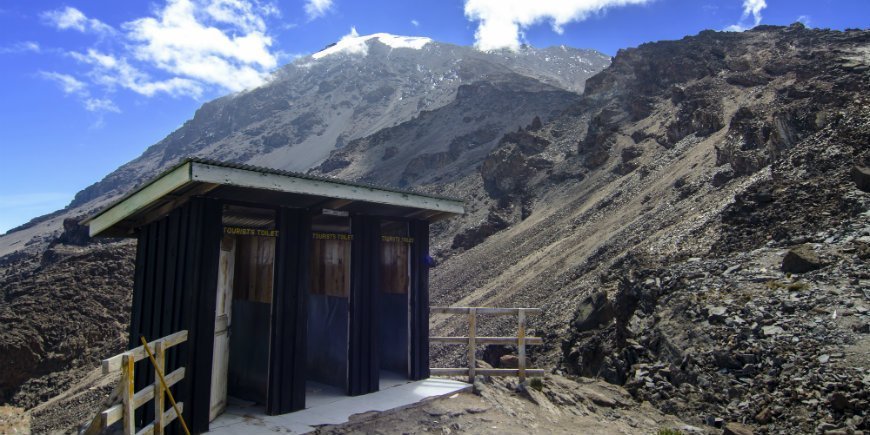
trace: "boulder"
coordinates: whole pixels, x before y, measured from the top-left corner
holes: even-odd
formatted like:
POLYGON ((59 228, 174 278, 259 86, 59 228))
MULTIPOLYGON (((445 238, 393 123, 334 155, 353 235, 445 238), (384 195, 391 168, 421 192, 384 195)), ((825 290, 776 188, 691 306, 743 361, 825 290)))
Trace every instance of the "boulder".
POLYGON ((726 424, 723 431, 723 435, 753 435, 753 430, 750 426, 740 423, 733 422, 726 424))
POLYGON ((865 167, 856 165, 852 169, 851 173, 851 177, 857 188, 865 192, 870 192, 870 167, 865 167))
POLYGON ((499 368, 505 368, 509 369, 518 368, 519 364, 519 358, 515 355, 502 355, 499 360, 499 368))
POLYGON ((79 223, 81 217, 76 218, 68 218, 63 220, 63 231, 56 241, 59 243, 73 245, 83 246, 87 245, 90 240, 89 231, 88 227, 79 223))
POLYGON ((830 395, 828 399, 829 404, 834 410, 842 412, 850 407, 850 402, 847 396, 841 392, 837 391, 830 395))
POLYGON ((502 345, 487 345, 484 349, 482 357, 484 361, 494 367, 500 367, 500 360, 503 356, 513 354, 514 350, 510 347, 502 345))
POLYGON ((579 332, 595 329, 612 321, 615 316, 615 311, 613 305, 608 299, 605 292, 597 292, 583 300, 578 309, 573 324, 579 332))
POLYGON ((824 265, 810 246, 806 245, 800 245, 790 249, 783 259, 781 268, 784 273, 803 273, 815 270, 820 268, 824 265))
POLYGON ((717 367, 727 369, 739 369, 743 366, 729 351, 723 350, 714 350, 713 353, 714 362, 717 367))
POLYGON ((768 424, 772 419, 772 415, 771 411, 769 407, 766 407, 760 411, 754 418, 757 423, 762 424, 768 424))

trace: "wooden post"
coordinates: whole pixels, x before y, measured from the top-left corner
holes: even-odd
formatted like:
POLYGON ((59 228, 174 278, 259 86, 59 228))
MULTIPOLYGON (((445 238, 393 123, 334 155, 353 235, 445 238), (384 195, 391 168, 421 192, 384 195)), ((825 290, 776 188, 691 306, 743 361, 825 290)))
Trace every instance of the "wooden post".
POLYGON ((521 384, 525 383, 526 377, 526 330, 526 322, 525 311, 519 308, 518 313, 518 376, 521 384))
POLYGON ((164 401, 165 395, 162 383, 160 377, 165 371, 165 344, 162 340, 155 343, 155 356, 156 364, 154 368, 154 389, 155 393, 154 398, 155 417, 154 424, 154 434, 159 435, 163 434, 165 426, 164 415, 164 401))
POLYGON ((469 325, 468 350, 468 367, 469 383, 474 383, 476 372, 476 315, 477 309, 472 307, 473 308, 469 308, 469 315, 468 319, 469 325))
POLYGON ((134 382, 134 370, 135 358, 131 355, 123 355, 122 360, 123 371, 122 374, 123 389, 122 393, 123 413, 123 433, 126 435, 133 435, 136 433, 135 426, 135 420, 134 395, 135 391, 134 382))

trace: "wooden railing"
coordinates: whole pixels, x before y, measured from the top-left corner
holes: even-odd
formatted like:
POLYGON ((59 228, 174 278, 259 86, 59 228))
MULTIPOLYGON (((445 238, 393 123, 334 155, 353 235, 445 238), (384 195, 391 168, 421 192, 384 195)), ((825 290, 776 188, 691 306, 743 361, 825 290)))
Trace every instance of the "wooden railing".
MULTIPOLYGON (((137 392, 134 388, 134 367, 136 362, 149 357, 143 345, 102 361, 102 374, 109 375, 121 371, 121 376, 118 384, 101 411, 84 433, 99 433, 118 421, 123 421, 122 431, 126 435, 162 434, 167 426, 179 416, 171 406, 166 412, 165 399, 166 392, 162 386, 158 372, 165 373, 165 363, 166 353, 169 348, 185 342, 188 337, 188 331, 184 330, 148 343, 149 348, 153 350, 153 355, 156 362, 154 368, 154 383, 137 392), (135 410, 153 399, 155 413, 154 421, 137 431, 135 424, 135 410)), ((164 376, 167 389, 184 378, 185 369, 181 367, 164 376)), ((183 405, 180 401, 177 405, 179 412, 183 412, 183 405)))
POLYGON ((544 370, 527 368, 526 353, 526 345, 543 345, 542 339, 538 337, 526 337, 526 319, 528 314, 541 314, 541 308, 497 308, 475 307, 431 307, 430 314, 464 314, 468 316, 468 337, 444 337, 434 336, 430 337, 430 343, 467 345, 467 368, 430 368, 431 375, 443 375, 447 376, 468 375, 469 382, 473 383, 476 375, 502 376, 519 376, 520 382, 524 382, 527 376, 544 376, 544 370), (518 350, 518 369, 484 369, 476 367, 476 354, 477 346, 484 344, 516 345, 518 350), (491 315, 516 315, 518 319, 517 337, 477 337, 477 318, 478 314, 491 315))

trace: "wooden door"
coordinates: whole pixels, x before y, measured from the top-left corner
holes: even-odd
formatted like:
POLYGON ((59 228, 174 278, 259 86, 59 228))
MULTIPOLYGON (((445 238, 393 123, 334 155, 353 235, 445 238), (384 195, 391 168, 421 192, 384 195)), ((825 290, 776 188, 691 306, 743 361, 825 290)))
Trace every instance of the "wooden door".
POLYGON ((213 420, 225 410, 227 401, 227 378, 229 358, 229 346, 233 292, 233 287, 235 263, 236 241, 234 236, 224 236, 221 242, 219 269, 219 274, 216 293, 215 328, 213 361, 211 387, 210 414, 209 421, 213 420))

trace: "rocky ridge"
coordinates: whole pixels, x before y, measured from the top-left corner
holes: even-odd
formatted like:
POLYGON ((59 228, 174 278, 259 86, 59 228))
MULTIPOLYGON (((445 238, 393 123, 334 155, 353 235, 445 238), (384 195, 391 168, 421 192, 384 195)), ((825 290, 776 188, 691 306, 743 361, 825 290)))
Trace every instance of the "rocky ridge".
MULTIPOLYGON (((851 432, 866 430, 867 292, 868 193, 861 188, 870 140, 870 108, 865 96, 870 86, 870 33, 862 31, 835 32, 794 27, 761 27, 746 33, 705 32, 679 41, 654 43, 618 53, 611 67, 588 81, 583 101, 543 126, 504 136, 484 161, 479 178, 466 177, 436 190, 472 198, 469 215, 435 228, 442 265, 433 272, 433 303, 493 306, 542 306, 546 315, 533 324, 538 335, 546 336, 544 347, 535 351, 538 364, 569 374, 600 377, 627 387, 637 400, 646 400, 691 422, 715 430, 729 422, 746 424, 760 433, 851 432), (790 247, 810 254, 811 270, 791 270, 790 247)), ((436 317, 436 330, 461 335, 465 326, 436 317)), ((462 356, 447 348, 434 350, 444 365, 461 363, 462 356)), ((482 325, 482 333, 497 335, 511 329, 511 324, 495 321, 482 325)))
POLYGON ((491 53, 430 41, 418 47, 392 47, 389 34, 362 38, 364 51, 321 53, 300 59, 278 71, 270 84, 204 104, 189 122, 127 164, 78 194, 69 207, 39 218, 0 237, 0 351, 0 365, 11 369, 0 371, 0 401, 29 409, 68 388, 86 390, 63 395, 49 407, 35 408, 34 429, 61 428, 88 413, 99 391, 75 383, 101 358, 118 352, 123 346, 132 277, 130 246, 121 241, 88 241, 87 232, 77 221, 189 155, 303 171, 327 158, 331 151, 387 141, 392 134, 406 139, 381 148, 390 168, 398 169, 409 182, 435 175, 422 164, 428 154, 441 154, 452 170, 465 173, 474 169, 461 164, 467 155, 485 154, 502 133, 513 130, 530 112, 553 116, 577 101, 585 79, 609 65, 609 58, 597 52, 563 47, 491 53), (500 113, 485 105, 498 105, 500 113))
MULTIPOLYGON (((462 131, 463 144, 488 144, 477 153, 445 143, 420 155, 449 163, 406 181, 418 189, 467 199, 468 215, 432 226, 433 254, 441 264, 431 272, 433 305, 539 306, 545 315, 533 319, 530 333, 544 337, 545 345, 532 350, 533 364, 570 376, 595 376, 625 387, 636 401, 646 401, 706 432, 813 433, 856 433, 867 429, 868 277, 867 273, 868 203, 867 181, 870 135, 870 32, 815 30, 796 25, 788 27, 761 26, 745 33, 712 32, 620 51, 609 68, 588 81, 583 97, 558 114, 530 113, 507 133, 462 131)), ((398 184, 405 174, 386 165, 403 151, 399 142, 374 134, 334 153, 318 171, 398 184), (382 149, 373 155, 363 152, 370 146, 382 149)), ((440 335, 464 335, 464 324, 436 315, 431 326, 440 335)), ((463 364, 457 349, 432 347, 436 365, 463 364)), ((505 319, 480 322, 481 335, 503 335, 514 326, 505 319)), ((444 115, 436 111, 385 130, 401 136, 407 126, 444 115)))

